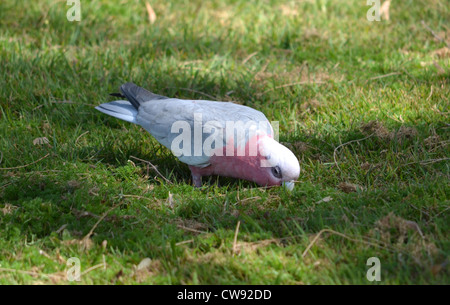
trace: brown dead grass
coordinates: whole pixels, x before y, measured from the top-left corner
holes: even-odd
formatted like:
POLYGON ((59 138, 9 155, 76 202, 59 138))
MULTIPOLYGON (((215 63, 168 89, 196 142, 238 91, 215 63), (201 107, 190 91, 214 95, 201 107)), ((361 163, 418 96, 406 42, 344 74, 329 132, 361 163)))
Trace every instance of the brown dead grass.
POLYGON ((381 241, 387 245, 392 245, 406 253, 410 254, 417 264, 422 265, 429 261, 437 256, 439 252, 437 247, 428 236, 424 234, 417 223, 395 215, 394 213, 390 213, 376 222, 375 229, 371 231, 374 234, 379 234, 381 241))
POLYGON ((320 108, 322 105, 322 103, 316 99, 311 99, 300 105, 300 110, 303 112, 315 112, 315 110, 320 108))
POLYGON ((382 123, 375 120, 374 120, 367 123, 361 125, 360 129, 364 134, 368 135, 373 134, 377 137, 381 139, 389 139, 390 137, 390 133, 386 127, 384 127, 382 123))
POLYGON ((178 218, 175 220, 175 224, 180 228, 191 232, 200 234, 202 233, 206 233, 207 228, 208 230, 208 225, 205 224, 197 221, 193 219, 188 219, 178 218))
POLYGON ((6 215, 13 214, 11 213, 19 207, 12 205, 8 203, 6 203, 3 208, 0 209, 0 211, 4 214, 2 215, 6 215))
POLYGON ((385 141, 396 140, 400 142, 408 139, 412 139, 417 137, 418 133, 416 128, 407 126, 401 126, 398 131, 390 131, 379 121, 374 120, 367 123, 365 123, 360 126, 360 130, 367 135, 373 134, 378 138, 385 141))
POLYGON ((282 15, 285 16, 290 17, 294 17, 299 15, 299 11, 298 10, 294 5, 284 4, 280 6, 280 10, 282 15))
POLYGON ((295 152, 299 153, 303 153, 307 151, 312 147, 307 144, 307 143, 301 141, 297 141, 297 142, 292 143, 293 149, 294 147, 295 152))
POLYGON ((446 47, 443 47, 443 48, 436 50, 432 52, 432 55, 438 58, 444 59, 445 58, 449 58, 450 56, 450 49, 446 47))
POLYGON ((132 275, 132 276, 136 281, 140 283, 143 282, 149 278, 154 276, 157 275, 161 275, 164 271, 164 269, 160 260, 156 259, 145 258, 133 269, 135 269, 132 275))
POLYGON ((94 245, 93 241, 89 238, 84 238, 82 239, 76 239, 66 240, 62 241, 62 244, 66 246, 71 246, 75 245, 78 246, 79 250, 84 251, 89 251, 94 245))
POLYGON ((237 243, 236 252, 237 254, 244 253, 249 254, 258 251, 258 249, 266 247, 273 244, 280 246, 280 240, 274 239, 266 239, 268 240, 263 240, 255 242, 239 242, 237 243))
POLYGON ((357 184, 350 183, 346 182, 341 182, 340 184, 339 182, 338 188, 344 192, 347 193, 357 192, 358 191, 363 190, 363 187, 357 184))
POLYGON ((343 79, 343 75, 333 74, 326 70, 317 68, 313 70, 309 68, 307 63, 305 61, 303 64, 295 67, 281 66, 273 70, 264 69, 258 72, 255 76, 255 80, 260 84, 264 85, 271 82, 275 82, 285 84, 281 86, 286 86, 291 84, 302 83, 323 83, 331 80, 336 81, 340 81, 343 79))
POLYGON ((418 134, 417 129, 416 129, 413 127, 401 126, 397 133, 396 133, 391 137, 395 137, 399 140, 407 139, 411 139, 417 137, 418 134))
POLYGON ((445 146, 449 143, 445 141, 442 141, 441 137, 438 135, 433 131, 432 135, 431 135, 424 140, 425 147, 430 151, 432 151, 442 146, 445 146))

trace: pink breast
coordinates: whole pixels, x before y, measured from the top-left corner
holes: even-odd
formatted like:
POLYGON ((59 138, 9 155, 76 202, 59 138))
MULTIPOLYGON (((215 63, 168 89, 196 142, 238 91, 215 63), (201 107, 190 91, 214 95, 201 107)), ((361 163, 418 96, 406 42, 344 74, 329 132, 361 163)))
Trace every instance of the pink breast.
POLYGON ((193 174, 202 176, 217 175, 253 181, 264 186, 278 185, 279 181, 273 181, 268 169, 261 167, 261 160, 266 158, 260 154, 259 149, 253 150, 250 149, 251 145, 257 145, 260 136, 255 136, 247 142, 243 156, 238 155, 239 149, 234 147, 233 141, 228 141, 226 147, 220 149, 222 152, 223 156, 218 155, 219 151, 215 151, 215 155, 212 156, 210 160, 210 166, 203 168, 199 168, 191 167, 193 174), (250 151, 256 152, 256 156, 250 155, 250 151), (229 152, 233 152, 232 156, 229 152))

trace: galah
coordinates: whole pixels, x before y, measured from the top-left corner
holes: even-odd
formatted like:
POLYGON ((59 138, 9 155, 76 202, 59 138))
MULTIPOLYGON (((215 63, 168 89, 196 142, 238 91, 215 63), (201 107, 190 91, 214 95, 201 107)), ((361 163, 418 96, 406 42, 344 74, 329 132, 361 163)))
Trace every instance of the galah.
POLYGON ((171 150, 180 161, 186 163, 190 168, 194 185, 200 188, 202 176, 216 175, 248 180, 255 182, 261 186, 284 185, 287 189, 292 190, 294 186, 294 181, 298 179, 300 172, 299 162, 294 154, 287 148, 274 139, 274 131, 268 120, 263 113, 252 108, 230 102, 224 102, 201 100, 189 100, 170 98, 152 93, 132 83, 125 83, 120 88, 121 94, 112 94, 127 99, 101 104, 96 109, 113 117, 142 126, 148 132, 160 143, 171 150))

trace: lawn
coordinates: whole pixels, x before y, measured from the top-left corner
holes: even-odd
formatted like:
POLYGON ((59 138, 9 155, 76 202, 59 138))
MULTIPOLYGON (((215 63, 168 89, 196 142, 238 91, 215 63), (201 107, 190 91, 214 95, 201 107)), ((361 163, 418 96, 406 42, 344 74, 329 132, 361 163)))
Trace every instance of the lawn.
POLYGON ((151 10, 144 1, 81 1, 81 22, 66 20, 67 1, 41 0, 37 1, 1 0, 0 5, 0 284, 69 284, 66 272, 78 258, 84 284, 450 284, 449 260, 450 150, 449 98, 450 94, 450 4, 449 0, 417 0, 391 1, 388 21, 385 14, 380 21, 368 21, 366 0, 251 1, 247 0, 212 1, 150 0, 151 10), (130 80, 160 95, 182 98, 232 101, 261 110, 272 121, 279 121, 281 141, 291 148, 300 160, 302 172, 292 193, 278 187, 267 189, 248 182, 216 177, 205 179, 203 189, 193 188, 189 169, 139 127, 102 114, 93 107, 114 99, 108 95, 130 80), (381 281, 370 281, 366 277, 371 256, 380 260, 381 281))

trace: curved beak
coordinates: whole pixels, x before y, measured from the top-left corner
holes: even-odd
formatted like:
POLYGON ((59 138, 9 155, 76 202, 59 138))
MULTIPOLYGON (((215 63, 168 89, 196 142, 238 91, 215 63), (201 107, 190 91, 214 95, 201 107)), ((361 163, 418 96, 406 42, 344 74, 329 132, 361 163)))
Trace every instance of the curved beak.
POLYGON ((291 181, 284 181, 282 184, 282 186, 286 188, 287 190, 291 191, 293 190, 295 185, 293 180, 291 181))

